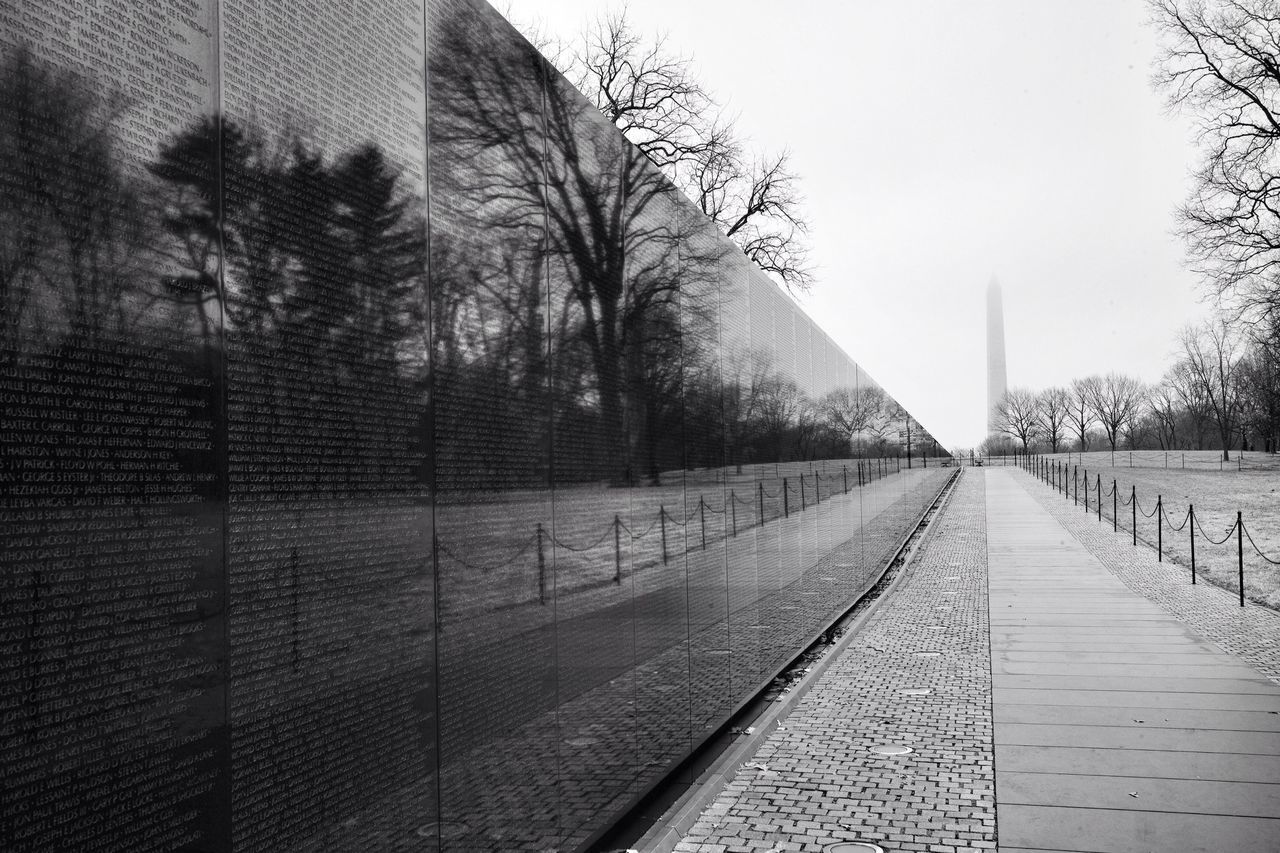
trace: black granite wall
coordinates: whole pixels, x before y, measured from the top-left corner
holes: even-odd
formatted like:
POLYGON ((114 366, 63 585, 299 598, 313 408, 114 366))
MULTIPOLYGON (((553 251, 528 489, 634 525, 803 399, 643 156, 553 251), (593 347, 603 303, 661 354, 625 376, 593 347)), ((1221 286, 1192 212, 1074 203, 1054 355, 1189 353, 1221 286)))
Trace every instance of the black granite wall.
POLYGON ((486 5, 478 1, 19 0, 0 4, 0 752, 0 848, 7 851, 568 850, 581 847, 690 752, 843 608, 940 488, 944 471, 859 455, 817 403, 841 392, 855 404, 882 391, 486 5))

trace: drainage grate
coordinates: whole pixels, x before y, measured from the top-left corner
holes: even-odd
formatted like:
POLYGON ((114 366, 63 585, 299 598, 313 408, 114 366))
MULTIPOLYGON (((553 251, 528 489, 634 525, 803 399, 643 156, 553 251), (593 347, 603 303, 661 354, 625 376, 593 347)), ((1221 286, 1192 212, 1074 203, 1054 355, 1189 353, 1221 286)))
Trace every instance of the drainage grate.
POLYGON ((847 842, 839 842, 824 847, 825 853, 885 853, 885 849, 876 844, 868 842, 847 842))

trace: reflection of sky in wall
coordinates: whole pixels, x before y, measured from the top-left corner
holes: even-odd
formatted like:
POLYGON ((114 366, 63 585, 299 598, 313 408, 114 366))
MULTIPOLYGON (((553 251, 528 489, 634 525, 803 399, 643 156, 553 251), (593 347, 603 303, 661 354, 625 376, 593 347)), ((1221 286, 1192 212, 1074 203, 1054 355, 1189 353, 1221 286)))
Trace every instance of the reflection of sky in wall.
POLYGON ((421 194, 424 181, 425 98, 423 87, 423 12, 420 0, 362 3, 333 0, 303 5, 283 0, 231 0, 222 4, 224 80, 224 98, 229 113, 252 117, 272 132, 299 131, 321 145, 329 156, 375 141, 402 170, 408 187, 421 194))
POLYGON ((423 16, 421 0, 399 0, 393 3, 352 3, 334 0, 303 6, 290 2, 230 0, 221 4, 221 76, 214 63, 217 52, 212 1, 165 5, 164 15, 133 13, 89 0, 29 0, 19 3, 0 28, 0 45, 28 44, 37 56, 113 85, 130 105, 119 125, 121 137, 137 163, 152 159, 159 143, 200 115, 214 113, 216 88, 221 81, 225 108, 237 117, 251 117, 272 134, 296 129, 313 140, 331 156, 367 141, 377 142, 403 170, 409 186, 422 191, 425 100, 423 86, 423 16))
MULTIPOLYGON (((820 282, 802 303, 832 337, 950 445, 980 442, 986 428, 984 288, 994 273, 1003 285, 1009 384, 1038 388, 1117 368, 1156 382, 1168 364, 1177 328, 1204 312, 1193 275, 1183 268, 1183 246, 1172 234, 1174 208, 1187 194, 1186 175, 1195 162, 1185 121, 1170 117, 1148 83, 1154 41, 1141 0, 1085 0, 1067 5, 1019 0, 808 2, 779 7, 763 0, 646 0, 629 4, 631 18, 642 31, 666 30, 671 47, 696 56, 700 76, 758 144, 790 148, 807 197, 820 282)), ((605 6, 597 0, 521 0, 510 5, 517 20, 543 19, 545 31, 570 34, 605 6)))
POLYGON ((152 159, 160 142, 192 121, 193 117, 212 112, 217 80, 214 66, 213 15, 209 1, 168 5, 164 16, 140 16, 125 20, 120 10, 91 0, 28 0, 16 3, 0 26, 0 43, 6 50, 20 45, 29 49, 36 57, 115 89, 127 106, 118 124, 121 143, 130 155, 129 166, 137 175, 143 172, 142 164, 152 159))

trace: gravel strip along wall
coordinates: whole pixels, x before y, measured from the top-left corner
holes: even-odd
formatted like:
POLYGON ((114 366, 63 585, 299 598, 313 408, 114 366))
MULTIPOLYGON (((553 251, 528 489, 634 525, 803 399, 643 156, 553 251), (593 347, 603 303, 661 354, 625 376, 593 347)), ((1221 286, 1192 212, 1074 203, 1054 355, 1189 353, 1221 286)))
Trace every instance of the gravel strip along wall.
POLYGON ((1155 550, 1141 543, 1134 547, 1127 531, 1113 532, 1110 519, 1100 522, 1020 469, 1010 469, 1015 480, 1062 524, 1106 567, 1128 586, 1182 620, 1201 636, 1242 657, 1273 681, 1280 683, 1280 614, 1251 602, 1241 609, 1235 593, 1205 582, 1192 586, 1188 569, 1168 562, 1159 563, 1155 550))
POLYGON ((860 634, 734 778, 676 849, 677 853, 734 853, 738 851, 819 851, 837 841, 870 840, 893 850, 941 853, 995 848, 995 825, 985 527, 984 478, 966 472, 896 591, 883 603, 860 634), (900 757, 870 752, 879 745, 902 745, 914 751, 900 757))

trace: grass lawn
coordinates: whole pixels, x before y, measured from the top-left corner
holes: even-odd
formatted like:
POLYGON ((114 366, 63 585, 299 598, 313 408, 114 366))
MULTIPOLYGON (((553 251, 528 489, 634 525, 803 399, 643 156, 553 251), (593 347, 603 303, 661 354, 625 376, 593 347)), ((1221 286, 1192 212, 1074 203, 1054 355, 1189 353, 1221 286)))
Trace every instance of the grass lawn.
MULTIPOLYGON (((1112 454, 1108 451, 1049 455, 1050 464, 1061 463, 1088 473, 1090 512, 1097 513, 1097 477, 1102 479, 1102 517, 1112 518, 1112 481, 1117 491, 1118 527, 1131 532, 1134 512, 1126 502, 1137 493, 1137 538, 1155 548, 1161 541, 1166 562, 1191 570, 1191 537, 1186 522, 1189 507, 1195 505, 1195 548, 1197 577, 1238 592, 1238 536, 1231 531, 1239 511, 1247 533, 1243 541, 1246 598, 1280 611, 1280 564, 1280 552, 1280 458, 1259 453, 1248 453, 1239 461, 1236 454, 1217 471, 1221 455, 1218 451, 1170 451, 1166 469, 1163 451, 1135 451, 1131 468, 1129 451, 1112 454), (1158 497, 1163 508, 1163 522, 1158 530, 1155 512, 1158 497), (1215 546, 1211 540, 1226 541, 1215 546)), ((1085 491, 1082 481, 1079 487, 1080 502, 1083 507, 1085 491)))

